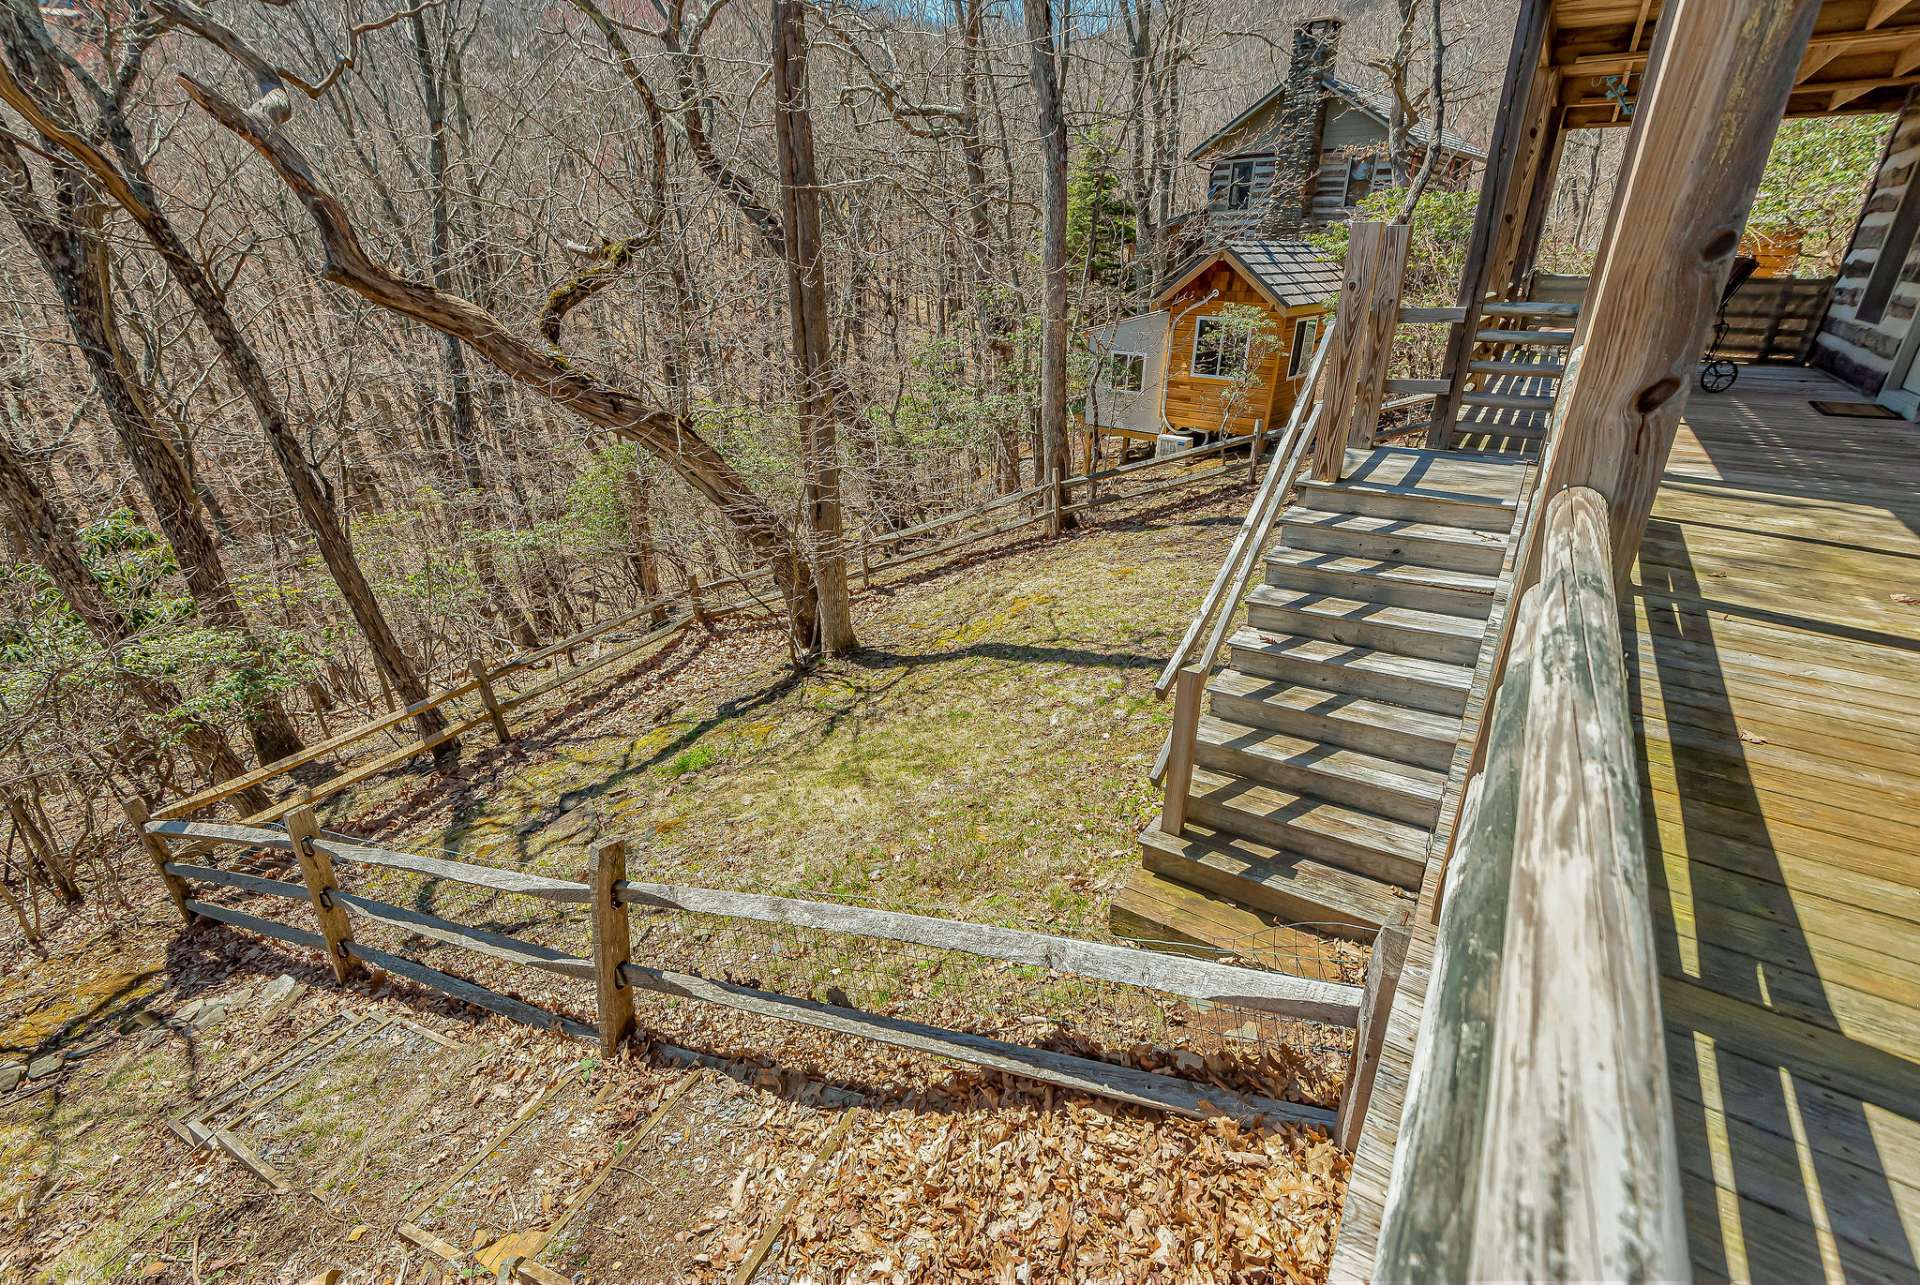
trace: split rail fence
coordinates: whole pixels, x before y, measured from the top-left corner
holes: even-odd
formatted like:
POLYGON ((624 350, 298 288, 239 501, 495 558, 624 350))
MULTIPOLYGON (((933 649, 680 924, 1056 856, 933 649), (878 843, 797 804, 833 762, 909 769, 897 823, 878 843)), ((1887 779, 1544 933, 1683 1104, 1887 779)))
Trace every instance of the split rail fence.
MULTIPOLYGON (((675 592, 657 597, 568 637, 491 665, 474 657, 461 680, 418 701, 321 740, 293 754, 154 809, 158 820, 186 819, 386 733, 398 736, 406 723, 443 708, 451 716, 442 729, 413 736, 291 797, 244 815, 243 823, 277 822, 299 804, 323 801, 471 731, 487 727, 502 745, 514 737, 507 716, 521 706, 577 682, 644 649, 724 617, 779 609, 771 571, 765 568, 702 584, 696 579, 675 592), (569 666, 521 688, 514 686, 563 657, 569 666), (587 659, 574 665, 573 654, 590 646, 597 650, 587 659)), ((1166 479, 1161 473, 1250 443, 1255 465, 1261 445, 1280 433, 1225 438, 1184 451, 1037 485, 921 524, 869 536, 850 549, 849 566, 857 568, 859 588, 868 589, 876 575, 1040 524, 1057 531, 1062 514, 1078 514, 1115 501, 1138 500, 1198 483, 1225 480, 1240 466, 1223 458, 1218 468, 1187 471, 1166 479)))
POLYGON ((630 906, 813 929, 970 954, 1286 1018, 1354 1028, 1368 999, 1361 987, 1088 940, 857 906, 626 879, 626 844, 616 840, 595 846, 586 879, 575 881, 438 857, 396 852, 321 834, 310 807, 296 807, 279 827, 149 819, 136 799, 124 805, 172 902, 190 929, 202 920, 222 923, 322 954, 342 984, 364 968, 379 969, 508 1018, 596 1043, 611 1056, 635 1029, 635 991, 649 991, 878 1042, 1126 1103, 1192 1117, 1212 1114, 1338 1128, 1335 1111, 1205 1085, 1164 1075, 681 972, 633 960, 630 906), (546 903, 549 909, 585 920, 589 952, 583 954, 345 891, 336 872, 343 867, 396 871, 546 903), (595 1022, 587 1023, 355 939, 355 923, 380 926, 502 963, 592 984, 595 1022), (290 852, 300 871, 299 883, 223 867, 210 854, 236 849, 290 852), (298 926, 216 899, 224 888, 255 898, 305 904, 312 927, 298 926))

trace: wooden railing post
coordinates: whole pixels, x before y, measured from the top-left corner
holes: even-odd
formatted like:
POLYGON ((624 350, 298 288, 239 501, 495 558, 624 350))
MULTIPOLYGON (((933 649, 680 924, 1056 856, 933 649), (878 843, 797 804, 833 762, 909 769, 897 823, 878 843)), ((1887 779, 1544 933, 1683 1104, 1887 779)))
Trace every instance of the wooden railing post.
POLYGON ((687 590, 691 605, 692 616, 695 624, 704 629, 709 625, 704 606, 699 575, 690 573, 688 577, 687 590))
POLYGON ((513 740, 500 703, 492 686, 487 666, 478 656, 470 659, 469 670, 477 685, 479 694, 490 720, 499 743, 505 744, 513 740))
POLYGON ((1378 1068, 1388 1017, 1405 960, 1410 937, 1409 914, 1404 911, 1381 927, 1370 954, 1354 1043, 1335 1127, 1335 1142, 1344 1149, 1353 1150, 1358 1146, 1378 1068))
POLYGON ((612 1057, 635 1025, 632 987, 621 974, 621 967, 630 961, 631 949, 629 914, 626 906, 617 900, 617 887, 626 877, 625 843, 619 839, 598 844, 593 851, 593 865, 589 880, 592 891, 592 941, 599 1035, 604 1056, 612 1057))
POLYGON ((1331 336, 1317 437, 1314 444, 1312 478, 1336 483, 1341 477, 1353 409, 1356 382, 1363 372, 1358 364, 1367 344, 1368 296, 1379 278, 1384 246, 1384 225, 1373 221, 1352 224, 1341 292, 1331 336))
POLYGON ((166 870, 170 854, 163 840, 148 832, 149 811, 139 798, 128 798, 122 801, 123 811, 134 828, 143 848, 151 860, 171 899, 186 924, 191 927, 195 921, 195 916, 186 904, 190 893, 189 886, 184 879, 166 870))
POLYGON ((1263 443, 1264 423, 1262 419, 1256 417, 1251 438, 1249 461, 1249 482, 1258 481, 1258 464, 1263 443))
POLYGON ((334 895, 337 891, 331 859, 312 842, 319 837, 319 829, 311 807, 302 805, 288 813, 285 822, 314 913, 324 938, 329 963, 338 982, 346 982, 360 966, 347 952, 346 947, 352 940, 351 928, 344 907, 334 895))
POLYGON ((1168 766, 1165 776, 1160 828, 1163 833, 1179 835, 1183 830, 1194 764, 1198 720, 1206 670, 1190 666, 1180 670, 1176 678, 1173 723, 1170 733, 1168 766))

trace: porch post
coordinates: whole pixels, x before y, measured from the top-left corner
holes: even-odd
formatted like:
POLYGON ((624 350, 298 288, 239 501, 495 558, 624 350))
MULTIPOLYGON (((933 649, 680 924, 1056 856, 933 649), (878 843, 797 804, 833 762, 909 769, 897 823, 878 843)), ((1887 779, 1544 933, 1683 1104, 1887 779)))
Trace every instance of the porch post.
POLYGON ((1556 103, 1552 104, 1546 123, 1541 158, 1534 170, 1532 185, 1519 238, 1517 254, 1507 281, 1510 290, 1516 290, 1534 270, 1547 214, 1551 206, 1566 142, 1565 109, 1556 103))
MULTIPOLYGON (((1637 141, 1617 187, 1606 256, 1597 266, 1550 428, 1536 506, 1542 509, 1559 490, 1589 486, 1607 500, 1615 574, 1623 578, 1631 569, 1707 334, 1753 197, 1808 41, 1820 0, 1673 0, 1660 19, 1659 56, 1648 74, 1636 114, 1637 141)), ((1515 589, 1534 582, 1540 562, 1540 524, 1533 525, 1515 589)))
POLYGON ((1441 373, 1450 388, 1436 399, 1428 440, 1442 450, 1451 445, 1465 369, 1479 327, 1497 219, 1507 203, 1507 196, 1529 121, 1528 111, 1546 37, 1551 0, 1522 0, 1519 12, 1463 272, 1459 300, 1465 315, 1450 333, 1441 373))

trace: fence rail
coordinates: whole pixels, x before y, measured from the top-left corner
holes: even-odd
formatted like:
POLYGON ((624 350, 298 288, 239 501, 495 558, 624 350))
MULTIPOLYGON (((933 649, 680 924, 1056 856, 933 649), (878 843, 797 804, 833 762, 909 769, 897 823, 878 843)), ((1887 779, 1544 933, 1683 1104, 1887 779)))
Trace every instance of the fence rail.
POLYGON ((322 953, 343 982, 357 968, 377 967, 511 1019, 596 1041, 611 1054, 634 1028, 634 988, 697 1000, 774 1019, 849 1034, 1155 1109, 1196 1117, 1215 1112, 1333 1127, 1335 1112, 932 1026, 633 962, 628 909, 634 906, 809 928, 868 939, 912 943, 1292 1018, 1352 1027, 1358 1022, 1363 993, 1356 986, 1024 930, 838 904, 625 879, 625 844, 602 843, 593 850, 592 881, 573 881, 444 858, 397 852, 319 834, 309 806, 292 810, 284 828, 146 819, 137 800, 124 806, 187 925, 208 919, 322 953), (391 869, 577 909, 588 917, 590 953, 583 955, 340 889, 334 863, 391 869), (594 984, 596 1021, 591 1025, 353 938, 355 920, 397 930, 501 963, 594 984), (300 883, 174 858, 172 843, 216 850, 240 848, 292 853, 302 870, 300 883), (209 899, 197 885, 310 905, 318 932, 209 899))
MULTIPOLYGON (((154 808, 153 816, 165 821, 192 817, 248 791, 288 776, 428 713, 473 698, 441 731, 406 739, 389 750, 242 819, 246 825, 278 821, 301 802, 317 802, 332 797, 478 728, 490 727, 499 743, 513 738, 507 715, 536 699, 580 681, 651 646, 665 644, 691 628, 765 607, 773 586, 771 569, 764 568, 704 583, 697 580, 572 635, 490 665, 474 658, 462 679, 411 704, 390 710, 356 727, 332 734, 296 753, 154 808), (565 655, 569 666, 516 690, 507 684, 565 655), (573 652, 612 641, 615 645, 572 665, 573 652), (644 622, 649 626, 631 638, 609 638, 644 622), (666 623, 652 624, 661 610, 670 613, 666 623)), ((1044 483, 908 528, 871 535, 850 547, 848 563, 859 568, 860 588, 869 587, 875 575, 1056 519, 1052 487, 1044 483), (1036 502, 1034 511, 923 547, 903 548, 936 533, 1036 502)), ((1225 438, 1180 452, 1065 478, 1057 489, 1064 498, 1058 512, 1077 513, 1117 501, 1142 499, 1178 488, 1230 477, 1230 464, 1123 489, 1118 483, 1218 456, 1230 449, 1279 437, 1272 431, 1262 435, 1225 438), (1073 491, 1084 488, 1085 498, 1074 500, 1073 491)))

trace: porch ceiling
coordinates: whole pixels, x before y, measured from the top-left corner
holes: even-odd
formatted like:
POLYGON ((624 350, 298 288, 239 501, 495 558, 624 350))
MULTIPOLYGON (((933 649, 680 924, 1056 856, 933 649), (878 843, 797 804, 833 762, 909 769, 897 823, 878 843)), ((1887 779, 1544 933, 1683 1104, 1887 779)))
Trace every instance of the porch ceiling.
MULTIPOLYGON (((1920 0, 1825 0, 1786 113, 1790 117, 1817 117, 1836 113, 1897 112, 1911 87, 1920 83, 1920 0)), ((1629 93, 1636 93, 1662 6, 1659 0, 1554 0, 1548 48, 1551 64, 1562 73, 1561 90, 1568 129, 1629 123, 1606 82, 1609 77, 1632 76, 1629 93)))

